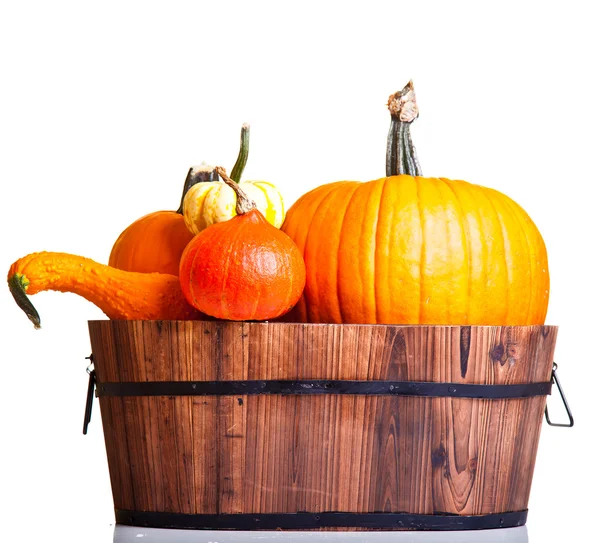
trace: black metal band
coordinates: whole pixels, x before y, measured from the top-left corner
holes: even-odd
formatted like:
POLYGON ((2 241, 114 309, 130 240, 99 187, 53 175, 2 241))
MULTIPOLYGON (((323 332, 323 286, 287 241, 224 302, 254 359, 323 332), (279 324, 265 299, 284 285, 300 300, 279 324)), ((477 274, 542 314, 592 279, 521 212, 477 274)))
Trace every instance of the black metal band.
POLYGON ((123 525, 157 528, 215 530, 307 530, 323 528, 365 528, 379 530, 389 530, 398 529, 430 531, 476 530, 515 527, 525 525, 527 517, 527 510, 497 514, 466 516, 447 514, 424 515, 405 513, 360 513, 334 512, 312 513, 308 512, 290 513, 248 514, 190 514, 120 510, 115 509, 116 522, 123 525))
POLYGON ((550 394, 552 382, 521 384, 469 384, 399 381, 358 381, 336 380, 251 380, 249 381, 165 381, 143 382, 118 382, 98 383, 96 393, 98 397, 107 396, 229 396, 270 394, 289 395, 321 395, 325 394, 342 395, 384 395, 497 399, 520 398, 550 394))

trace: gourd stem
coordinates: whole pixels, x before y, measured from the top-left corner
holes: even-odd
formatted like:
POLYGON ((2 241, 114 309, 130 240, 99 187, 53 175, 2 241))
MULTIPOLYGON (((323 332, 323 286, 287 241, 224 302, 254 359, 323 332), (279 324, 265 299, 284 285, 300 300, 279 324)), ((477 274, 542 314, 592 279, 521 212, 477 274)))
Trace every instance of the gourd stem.
POLYGON ((240 140, 240 150, 235 164, 231 172, 231 179, 236 183, 240 182, 242 174, 247 162, 249 150, 250 126, 246 123, 242 125, 240 140))
POLYGON ((185 197, 190 188, 194 185, 201 182, 205 182, 218 181, 218 176, 213 166, 205 165, 200 165, 202 166, 191 167, 188 171, 184 184, 180 205, 177 211, 178 214, 183 214, 183 205, 185 197))
POLYGON ((27 296, 25 288, 28 284, 27 278, 21 274, 16 273, 8 279, 9 289, 16 303, 25 313, 36 329, 41 327, 39 314, 27 296))
POLYGON ((254 201, 248 198, 244 191, 240 188, 238 184, 228 177, 224 168, 219 166, 214 169, 221 177, 225 183, 233 189, 237 197, 236 206, 236 211, 237 215, 242 215, 256 208, 256 205, 254 201))
POLYGON ((419 115, 412 80, 400 91, 390 96, 388 106, 391 116, 391 123, 387 142, 386 165, 386 176, 405 174, 416 176, 421 176, 422 172, 410 134, 410 125, 419 115))

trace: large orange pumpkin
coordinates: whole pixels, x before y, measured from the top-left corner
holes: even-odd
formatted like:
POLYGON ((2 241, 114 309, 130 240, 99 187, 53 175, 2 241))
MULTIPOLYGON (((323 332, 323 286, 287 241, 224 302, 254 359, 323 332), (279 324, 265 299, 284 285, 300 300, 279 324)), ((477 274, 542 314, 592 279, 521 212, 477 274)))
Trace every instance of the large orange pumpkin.
POLYGON ((411 82, 402 91, 389 98, 392 121, 388 143, 387 177, 366 183, 345 181, 320 186, 303 196, 289 209, 282 228, 296 243, 303 253, 307 271, 306 286, 302 298, 287 319, 305 322, 355 323, 514 325, 543 324, 548 309, 549 279, 546 249, 540 233, 526 212, 510 198, 495 190, 461 181, 422 177, 410 137, 409 125, 418 115, 411 82))

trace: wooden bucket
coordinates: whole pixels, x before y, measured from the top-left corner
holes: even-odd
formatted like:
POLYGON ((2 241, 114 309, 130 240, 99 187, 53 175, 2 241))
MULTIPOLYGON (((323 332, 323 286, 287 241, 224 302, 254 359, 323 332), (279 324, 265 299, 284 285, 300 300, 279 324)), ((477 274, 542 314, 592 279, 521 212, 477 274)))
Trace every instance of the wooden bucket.
POLYGON ((544 409, 550 386, 557 327, 339 325, 181 321, 91 321, 89 327, 117 523, 141 526, 203 529, 430 530, 477 529, 524 525, 544 409))

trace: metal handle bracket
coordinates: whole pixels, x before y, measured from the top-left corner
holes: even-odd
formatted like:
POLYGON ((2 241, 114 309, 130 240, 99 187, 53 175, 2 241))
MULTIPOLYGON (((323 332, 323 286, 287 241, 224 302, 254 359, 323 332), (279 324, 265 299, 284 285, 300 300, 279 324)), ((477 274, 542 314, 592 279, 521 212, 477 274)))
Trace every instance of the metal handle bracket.
POLYGON ((564 393, 557 375, 557 368, 558 366, 554 361, 553 366, 551 380, 552 384, 556 384, 562 400, 565 409, 569 419, 569 423, 560 423, 552 422, 550 418, 547 405, 545 411, 545 417, 547 422, 550 426, 563 427, 573 427, 574 423, 574 420, 570 409, 564 393))
POLYGON ((88 389, 87 393, 85 410, 83 428, 83 434, 86 435, 87 433, 88 426, 91 420, 91 416, 94 396, 95 386, 96 382, 95 371, 93 363, 93 355, 89 355, 91 356, 85 358, 90 360, 90 365, 85 369, 89 376, 88 389))

